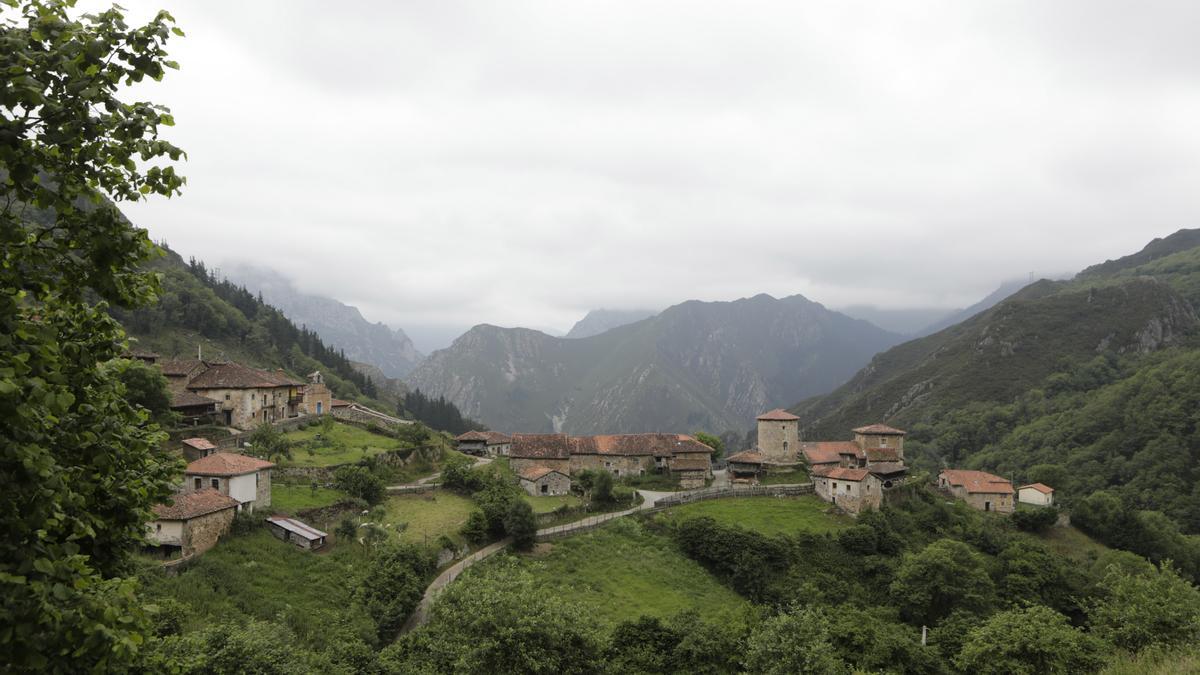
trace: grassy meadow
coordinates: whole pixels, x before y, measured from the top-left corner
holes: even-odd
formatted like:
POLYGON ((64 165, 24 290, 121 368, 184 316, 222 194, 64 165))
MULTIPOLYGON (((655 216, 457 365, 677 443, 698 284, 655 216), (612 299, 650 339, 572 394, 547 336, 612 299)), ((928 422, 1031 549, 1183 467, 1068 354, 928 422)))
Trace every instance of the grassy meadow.
POLYGON ((849 517, 827 513, 831 506, 812 494, 799 497, 753 497, 720 499, 697 502, 673 508, 656 515, 655 518, 682 519, 698 517, 710 517, 725 525, 735 525, 770 536, 780 534, 793 534, 799 532, 823 533, 836 531, 852 524, 853 520, 849 517))
POLYGON ((543 583, 547 591, 583 604, 598 623, 610 625, 645 614, 664 618, 686 609, 695 609, 707 620, 722 621, 739 615, 750 607, 747 601, 719 582, 697 563, 681 554, 669 539, 648 531, 634 519, 624 518, 591 532, 577 535, 538 546, 534 553, 518 556, 543 583))
POLYGON ((475 507, 471 499, 443 490, 436 490, 432 492, 389 496, 383 504, 384 522, 394 527, 404 522, 406 526, 399 534, 400 540, 420 544, 426 541, 434 541, 443 534, 459 544, 463 541, 458 533, 475 507))
POLYGON ((292 459, 284 462, 285 465, 314 467, 350 463, 391 450, 404 447, 403 443, 397 439, 373 433, 365 429, 347 424, 336 423, 327 431, 320 425, 288 432, 286 436, 293 444, 292 459))
POLYGON ((278 512, 295 515, 304 510, 330 506, 348 498, 346 494, 338 490, 324 487, 318 487, 314 490, 311 485, 272 482, 271 509, 278 512))

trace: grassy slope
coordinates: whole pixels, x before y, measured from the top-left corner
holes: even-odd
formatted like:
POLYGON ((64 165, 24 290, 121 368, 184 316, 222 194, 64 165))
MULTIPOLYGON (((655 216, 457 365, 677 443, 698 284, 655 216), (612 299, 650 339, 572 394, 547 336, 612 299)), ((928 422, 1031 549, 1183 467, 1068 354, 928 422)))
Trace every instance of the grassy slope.
POLYGON ((384 519, 386 523, 395 526, 400 523, 407 523, 407 527, 400 534, 400 540, 417 543, 432 542, 443 534, 458 542, 463 541, 458 533, 475 507, 473 502, 468 498, 442 490, 427 493, 398 495, 390 497, 384 503, 386 515, 384 519))
POLYGON ((337 422, 329 433, 325 433, 319 425, 286 433, 287 438, 294 443, 293 458, 282 463, 286 466, 328 466, 336 464, 351 463, 367 457, 403 447, 399 440, 370 432, 361 428, 337 422))
POLYGON ((319 487, 314 491, 310 485, 292 484, 272 482, 271 507, 273 511, 294 515, 303 510, 330 506, 347 498, 345 494, 335 489, 319 487))
POLYGON ((698 502, 674 508, 659 514, 657 518, 680 519, 699 517, 710 517, 725 525, 735 525, 767 535, 790 534, 801 532, 825 533, 844 528, 854 523, 849 517, 828 514, 829 505, 814 495, 794 498, 755 497, 713 500, 698 502))
POLYGON ((664 617, 686 609, 695 609, 708 620, 723 621, 738 615, 750 606, 748 602, 721 584, 697 563, 680 554, 668 539, 648 532, 633 519, 621 519, 598 530, 554 542, 547 552, 520 557, 544 584, 548 593, 560 594, 584 605, 600 624, 610 625, 645 614, 664 617))
POLYGON ((535 513, 545 513, 553 511, 562 506, 577 506, 582 504, 582 499, 575 495, 551 496, 534 496, 526 494, 523 498, 532 506, 535 513))
POLYGON ((223 538, 217 547, 207 552, 192 566, 177 576, 169 577, 157 571, 149 575, 144 595, 150 601, 169 597, 187 605, 185 632, 212 623, 249 619, 274 620, 280 617, 303 636, 319 639, 322 632, 322 622, 332 617, 351 622, 371 634, 371 621, 350 601, 356 570, 366 562, 360 547, 334 545, 331 550, 318 554, 309 553, 274 538, 263 527, 248 535, 223 538))

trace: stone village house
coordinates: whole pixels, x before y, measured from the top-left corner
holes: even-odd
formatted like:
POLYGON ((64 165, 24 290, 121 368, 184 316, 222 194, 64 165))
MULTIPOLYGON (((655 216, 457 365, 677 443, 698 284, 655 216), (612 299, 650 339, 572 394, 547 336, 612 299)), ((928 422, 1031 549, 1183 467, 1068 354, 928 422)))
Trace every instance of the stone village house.
POLYGON ((248 511, 269 507, 271 502, 271 469, 276 465, 267 461, 239 454, 216 452, 188 464, 182 489, 184 493, 196 492, 211 489, 236 500, 239 512, 244 508, 248 511))
POLYGON ((879 509, 883 500, 883 482, 866 468, 848 468, 839 466, 819 469, 813 472, 812 477, 816 494, 823 499, 832 503, 852 515, 856 515, 867 509, 879 509))
POLYGON ((1015 510, 1014 490, 1010 481, 983 471, 946 469, 939 474, 937 482, 938 487, 950 493, 955 497, 964 501, 973 508, 984 511, 994 511, 1002 513, 1011 513, 1015 510))
POLYGON ((469 455, 495 457, 508 455, 511 448, 512 438, 505 434, 493 431, 469 431, 455 437, 458 451, 469 455))
POLYGON ((711 476, 711 449, 690 436, 678 434, 647 433, 586 436, 575 437, 562 434, 514 434, 509 452, 510 465, 518 474, 526 468, 549 468, 569 476, 588 469, 608 471, 617 477, 643 475, 650 472, 667 472, 679 475, 683 487, 699 487, 711 476))
POLYGON ((173 495, 172 504, 158 504, 153 507, 154 518, 147 526, 147 541, 166 557, 178 550, 184 558, 201 553, 213 547, 224 533, 228 531, 240 506, 236 499, 210 488, 173 495))
POLYGON ((1054 489, 1042 483, 1032 483, 1034 484, 1025 485, 1018 488, 1018 502, 1039 506, 1049 507, 1054 505, 1054 489))
POLYGON ((305 414, 320 415, 330 411, 333 399, 319 371, 309 374, 307 383, 292 378, 281 370, 271 371, 261 370, 233 362, 213 362, 196 359, 171 359, 158 362, 172 395, 172 409, 195 423, 211 417, 224 425, 247 431, 264 422, 272 422, 305 414))
POLYGON ((529 466, 518 472, 520 487, 533 496, 553 496, 566 495, 570 493, 571 483, 570 477, 558 470, 543 466, 529 466))

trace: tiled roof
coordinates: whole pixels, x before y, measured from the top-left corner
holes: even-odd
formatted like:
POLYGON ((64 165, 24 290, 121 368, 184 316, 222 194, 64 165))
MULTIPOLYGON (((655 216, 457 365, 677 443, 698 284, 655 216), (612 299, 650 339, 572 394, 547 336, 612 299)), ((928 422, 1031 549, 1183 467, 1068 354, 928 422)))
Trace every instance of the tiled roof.
POLYGON ((212 442, 204 438, 196 437, 196 438, 183 439, 182 443, 198 450, 210 450, 218 448, 212 442))
POLYGON ((796 421, 800 419, 799 417, 790 413, 782 409, 775 409, 758 416, 756 420, 765 421, 796 421))
POLYGON ((246 474, 274 467, 273 463, 245 455, 223 452, 218 452, 189 463, 185 471, 186 474, 196 474, 208 476, 233 476, 246 474))
POLYGON ((853 429, 853 433, 864 434, 887 435, 905 435, 907 432, 882 424, 874 424, 853 429))
POLYGON ((184 391, 171 394, 171 401, 170 408, 175 409, 188 408, 206 405, 216 405, 218 401, 195 393, 190 391, 184 391))
POLYGON ((897 448, 884 448, 866 448, 865 453, 866 459, 870 462, 892 462, 900 460, 897 448))
POLYGON ((856 468, 836 467, 821 467, 812 471, 813 475, 833 479, 857 482, 866 478, 870 474, 869 470, 856 468))
POLYGON ((455 440, 462 441, 483 441, 490 445, 510 443, 512 439, 508 435, 494 431, 468 431, 454 438, 455 440))
POLYGON ((472 430, 456 436, 454 440, 459 441, 486 441, 487 437, 483 432, 472 430))
POLYGON ((200 367, 205 367, 205 363, 197 359, 167 359, 158 361, 157 364, 160 368, 165 376, 184 376, 189 374, 194 370, 200 367))
POLYGON ((710 462, 706 459, 680 458, 675 458, 670 463, 670 469, 673 471, 695 471, 699 470, 706 471, 710 468, 710 462))
POLYGON ((1040 483, 1034 483, 1019 487, 1020 490, 1028 489, 1027 488, 1036 490, 1044 494, 1052 494, 1054 491, 1054 489, 1044 484, 1040 483))
POLYGON ((157 519, 166 520, 186 520, 230 508, 238 507, 239 501, 210 488, 197 491, 174 495, 172 504, 158 504, 153 507, 152 511, 157 519))
POLYGON ((338 407, 348 407, 352 405, 352 402, 347 401, 334 398, 331 401, 330 405, 335 408, 338 407))
POLYGON ((233 362, 217 364, 209 364, 208 368, 186 384, 189 389, 219 389, 268 388, 300 386, 304 383, 289 377, 281 371, 272 372, 261 370, 233 362))
POLYGON ((801 447, 805 460, 811 465, 840 462, 840 455, 844 453, 855 453, 860 449, 853 441, 816 441, 803 443, 801 447))
POLYGON ((948 469, 942 471, 938 476, 946 479, 950 485, 964 487, 968 493, 1007 494, 1012 494, 1014 491, 1010 482, 1003 478, 982 471, 968 470, 958 470, 948 469))
POLYGON ((869 465, 866 469, 871 473, 881 475, 889 476, 907 472, 907 468, 902 462, 876 462, 869 465))
POLYGON ((570 438, 564 434, 514 434, 512 440, 512 446, 509 453, 510 458, 517 458, 568 459, 570 455, 570 438))
POLYGON ((726 458, 726 462, 735 463, 760 464, 767 460, 763 454, 752 450, 746 450, 730 456, 726 458))
POLYGON ((584 454, 669 457, 676 454, 687 453, 698 453, 711 454, 711 448, 690 436, 679 434, 652 433, 624 434, 572 437, 570 441, 572 454, 584 454))
POLYGON ((534 465, 521 470, 518 474, 522 479, 530 481, 536 481, 551 473, 561 473, 563 472, 541 465, 534 465))

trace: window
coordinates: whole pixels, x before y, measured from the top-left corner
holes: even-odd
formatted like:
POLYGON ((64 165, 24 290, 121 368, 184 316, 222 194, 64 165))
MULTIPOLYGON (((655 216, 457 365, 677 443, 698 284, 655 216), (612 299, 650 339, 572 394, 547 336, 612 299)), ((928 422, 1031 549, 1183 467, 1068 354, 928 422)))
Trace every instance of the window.
POLYGON ((202 485, 202 480, 200 477, 196 477, 195 479, 194 477, 194 489, 197 490, 201 489, 202 485))
POLYGON ((226 393, 224 397, 226 401, 230 400, 230 394, 228 393, 226 393))
POLYGON ((214 489, 219 489, 220 482, 218 478, 212 478, 211 481, 211 487, 214 489))
POLYGON ((884 448, 888 447, 888 439, 885 437, 880 437, 879 440, 879 447, 884 447, 884 448))
POLYGON ((160 523, 156 523, 155 528, 156 528, 156 532, 161 532, 161 525, 160 523))
POLYGON ((267 398, 266 394, 262 394, 262 404, 265 408, 267 404, 267 398))
POLYGON ((544 484, 543 483, 540 487, 542 495, 543 494, 548 494, 548 485, 544 484))

